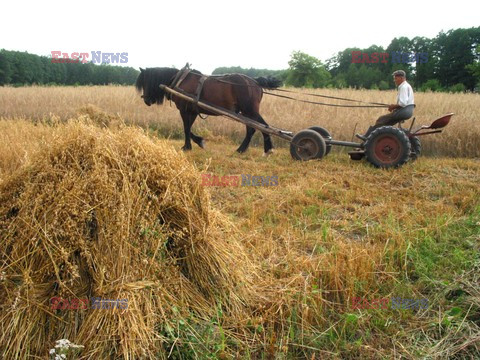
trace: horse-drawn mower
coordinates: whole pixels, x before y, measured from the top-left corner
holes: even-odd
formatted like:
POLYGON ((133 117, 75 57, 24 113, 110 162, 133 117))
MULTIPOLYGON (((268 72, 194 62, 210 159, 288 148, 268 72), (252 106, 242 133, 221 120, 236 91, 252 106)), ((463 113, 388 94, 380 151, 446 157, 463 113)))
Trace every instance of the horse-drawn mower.
POLYGON ((374 166, 382 168, 399 167, 410 160, 414 160, 420 155, 421 149, 420 136, 441 132, 451 119, 453 113, 442 116, 428 125, 413 129, 415 117, 409 129, 402 128, 400 122, 399 127, 381 126, 372 131, 368 137, 359 142, 334 140, 326 128, 315 126, 295 133, 268 125, 261 116, 258 111, 262 95, 266 94, 317 105, 344 107, 388 107, 388 104, 361 101, 317 94, 306 94, 319 97, 359 103, 364 105, 346 105, 316 102, 298 99, 285 95, 270 93, 263 90, 275 90, 287 93, 293 93, 293 91, 277 88, 280 84, 277 79, 261 78, 253 79, 243 75, 235 74, 216 76, 206 76, 195 70, 190 70, 188 66, 180 70, 169 68, 158 68, 142 69, 136 83, 137 90, 143 91, 142 97, 147 105, 162 104, 164 96, 176 103, 184 122, 185 142, 184 150, 191 150, 190 138, 200 146, 204 146, 203 138, 191 133, 191 127, 198 114, 225 116, 246 125, 247 134, 242 144, 236 151, 245 152, 256 129, 263 133, 265 154, 272 150, 270 135, 282 138, 290 143, 290 154, 294 159, 302 161, 320 159, 329 154, 333 145, 355 148, 349 154, 352 160, 360 160, 364 158, 374 166))
POLYGON ((441 132, 443 127, 447 125, 454 114, 450 113, 439 118, 430 125, 424 125, 412 131, 415 120, 414 118, 409 129, 402 128, 400 123, 399 127, 383 126, 374 130, 364 142, 353 142, 334 140, 328 130, 319 126, 314 126, 296 133, 265 125, 234 112, 226 110, 198 100, 191 95, 183 92, 178 89, 174 90, 164 85, 159 85, 162 89, 189 102, 194 103, 201 108, 213 113, 225 116, 265 133, 282 138, 290 142, 290 154, 296 160, 305 161, 309 160, 320 159, 329 154, 333 145, 351 147, 356 148, 349 153, 351 160, 360 160, 364 158, 376 167, 382 168, 399 167, 410 160, 414 160, 420 155, 421 147, 420 136, 441 132))
POLYGON ((412 131, 415 121, 415 117, 409 129, 402 128, 400 123, 398 127, 388 126, 381 126, 376 129, 363 141, 359 143, 334 140, 328 131, 324 128, 315 126, 307 130, 303 130, 297 133, 291 140, 290 151, 293 158, 301 160, 319 159, 326 155, 330 152, 332 145, 344 146, 357 148, 349 153, 351 160, 362 160, 364 157, 369 162, 376 167, 383 168, 398 167, 409 161, 415 161, 421 152, 421 143, 419 136, 442 132, 442 129, 447 125, 454 114, 450 113, 443 116, 433 121, 431 125, 424 125, 412 131))

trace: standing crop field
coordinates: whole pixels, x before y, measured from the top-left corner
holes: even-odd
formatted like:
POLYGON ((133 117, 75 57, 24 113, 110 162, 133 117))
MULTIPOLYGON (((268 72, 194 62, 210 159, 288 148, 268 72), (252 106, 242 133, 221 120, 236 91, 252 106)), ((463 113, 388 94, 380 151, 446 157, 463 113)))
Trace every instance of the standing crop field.
MULTIPOLYGON (((93 86, 89 87, 34 87, 18 88, 0 87, 0 117, 17 117, 38 120, 48 118, 52 114, 63 120, 76 116, 79 109, 91 104, 110 114, 119 115, 126 123, 154 129, 163 137, 181 138, 183 134, 183 126, 178 112, 174 105, 156 106, 147 107, 131 87, 113 86, 93 86)), ((480 94, 415 93, 417 125, 428 124, 441 115, 452 112, 456 114, 444 134, 422 138, 425 155, 431 155, 457 157, 480 157, 480 122, 478 118, 478 109, 480 105, 480 94)), ((338 140, 351 140, 356 126, 357 132, 362 132, 387 110, 380 109, 370 109, 340 108, 311 105, 265 95, 261 107, 261 113, 269 124, 292 131, 297 131, 316 125, 327 128, 338 140)), ((206 136, 224 136, 239 142, 243 139, 245 131, 244 126, 224 118, 211 117, 206 120, 197 119, 194 129, 206 136)), ((396 102, 396 91, 358 90, 312 89, 302 91, 374 102, 391 103, 396 102)), ((274 146, 286 146, 285 142, 275 141, 274 146)), ((304 99, 318 101, 318 98, 305 96, 304 99)), ((259 143, 260 137, 257 133, 253 143, 259 143)))

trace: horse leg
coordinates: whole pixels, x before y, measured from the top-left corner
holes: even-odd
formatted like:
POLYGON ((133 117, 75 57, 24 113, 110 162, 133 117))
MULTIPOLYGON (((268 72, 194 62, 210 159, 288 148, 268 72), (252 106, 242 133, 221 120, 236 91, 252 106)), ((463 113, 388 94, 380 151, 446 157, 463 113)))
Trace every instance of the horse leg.
MULTIPOLYGON (((250 143, 252 137, 256 129, 247 126, 247 134, 243 142, 237 151, 241 153, 247 150, 250 143), (249 129, 252 129, 251 133, 249 133, 249 129)), ((264 156, 268 155, 273 153, 273 146, 270 134, 262 133, 264 141, 264 156)), ((269 126, 259 113, 257 113, 250 117, 251 119, 256 121, 267 126, 269 126)))
POLYGON ((185 139, 185 144, 183 148, 182 146, 182 150, 190 150, 192 149, 190 139, 194 141, 199 147, 204 148, 205 148, 205 142, 203 138, 194 134, 191 130, 191 128, 196 119, 197 115, 193 113, 190 113, 186 112, 181 114, 184 125, 185 139))
MULTIPOLYGON (((243 88, 237 89, 236 93, 238 111, 243 115, 268 127, 268 125, 259 112, 260 103, 262 96, 262 89, 258 86, 256 90, 249 87, 248 81, 246 81, 247 88, 243 88)), ((247 150, 255 130, 247 126, 247 134, 242 144, 237 150, 239 152, 244 152, 247 150)), ((270 135, 262 132, 264 140, 264 155, 267 155, 274 151, 270 135)))
POLYGON ((194 134, 193 132, 190 132, 191 136, 191 138, 200 148, 204 149, 205 147, 205 142, 203 138, 194 134))
MULTIPOLYGON (((273 146, 272 142, 271 137, 270 135, 262 132, 263 137, 264 141, 264 156, 273 153, 273 146)), ((265 124, 268 128, 268 124, 266 122, 258 112, 257 114, 253 116, 253 119, 260 123, 265 124)))
POLYGON ((181 116, 183 121, 185 138, 185 143, 183 147, 182 146, 182 150, 187 151, 192 149, 191 142, 191 127, 196 117, 196 114, 188 112, 181 112, 181 116))
POLYGON ((256 130, 254 128, 247 126, 246 127, 246 136, 239 148, 238 147, 237 152, 242 153, 244 153, 248 148, 252 137, 256 130))

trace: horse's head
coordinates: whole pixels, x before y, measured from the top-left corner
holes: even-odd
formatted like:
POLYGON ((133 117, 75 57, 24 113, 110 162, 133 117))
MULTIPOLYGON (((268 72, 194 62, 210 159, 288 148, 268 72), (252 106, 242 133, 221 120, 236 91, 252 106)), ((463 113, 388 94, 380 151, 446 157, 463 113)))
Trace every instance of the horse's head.
POLYGON ((177 69, 169 68, 150 68, 144 69, 140 68, 140 72, 135 85, 138 92, 142 92, 142 97, 146 105, 150 106, 155 103, 158 104, 162 104, 165 94, 164 90, 160 89, 159 85, 169 85, 178 71, 177 69))

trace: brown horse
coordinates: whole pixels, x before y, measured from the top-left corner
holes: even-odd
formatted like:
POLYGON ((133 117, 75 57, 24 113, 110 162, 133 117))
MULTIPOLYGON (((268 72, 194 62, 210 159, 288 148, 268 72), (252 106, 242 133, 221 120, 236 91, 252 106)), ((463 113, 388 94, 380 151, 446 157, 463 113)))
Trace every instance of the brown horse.
MULTIPOLYGON (((245 75, 235 74, 220 76, 205 76, 196 70, 167 68, 150 68, 144 69, 140 68, 141 71, 136 81, 136 87, 139 92, 143 92, 142 97, 146 105, 162 104, 165 97, 173 101, 179 110, 183 121, 185 137, 185 144, 181 149, 186 150, 191 150, 191 140, 204 149, 204 139, 192 133, 191 128, 198 114, 203 114, 215 116, 219 115, 203 109, 192 103, 165 92, 158 86, 162 84, 170 87, 174 87, 192 95, 203 101, 215 106, 239 113, 263 124, 269 126, 258 112, 263 93, 262 88, 271 89, 276 88, 280 85, 280 81, 270 77, 266 78, 262 77, 253 79, 245 75)), ((237 151, 241 154, 247 150, 255 130, 247 125, 245 138, 237 151)), ((264 143, 264 150, 266 154, 270 153, 273 147, 270 135, 263 133, 264 143)))

